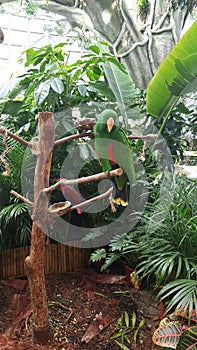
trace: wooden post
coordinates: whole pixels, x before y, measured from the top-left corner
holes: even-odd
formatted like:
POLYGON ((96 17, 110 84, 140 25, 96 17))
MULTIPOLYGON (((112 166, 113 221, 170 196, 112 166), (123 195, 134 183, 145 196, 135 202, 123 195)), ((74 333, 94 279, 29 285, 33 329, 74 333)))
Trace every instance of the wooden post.
POLYGON ((30 290, 33 314, 33 339, 35 343, 46 344, 52 337, 48 316, 48 308, 46 292, 44 269, 45 251, 45 245, 47 229, 48 201, 48 195, 42 192, 43 189, 49 186, 49 181, 51 162, 54 143, 54 131, 55 133, 53 114, 49 112, 40 112, 38 117, 39 119, 39 138, 37 150, 37 161, 35 170, 34 187, 34 204, 32 218, 33 220, 30 255, 25 260, 25 266, 29 284, 30 290))

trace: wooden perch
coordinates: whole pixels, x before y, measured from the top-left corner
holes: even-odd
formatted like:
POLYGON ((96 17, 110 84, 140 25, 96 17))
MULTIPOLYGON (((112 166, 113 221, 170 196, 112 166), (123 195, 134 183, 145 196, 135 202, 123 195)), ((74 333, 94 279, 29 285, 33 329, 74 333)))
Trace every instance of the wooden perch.
MULTIPOLYGON (((96 123, 96 122, 95 118, 81 118, 77 120, 75 125, 78 130, 83 132, 84 130, 89 131, 87 130, 92 131, 96 123)), ((153 134, 149 134, 147 135, 129 135, 128 138, 131 139, 144 139, 146 140, 155 138, 159 135, 153 134)), ((89 133, 85 132, 87 133, 81 133, 81 135, 85 135, 80 137, 88 136, 92 137, 93 135, 93 133, 89 133)), ((74 139, 74 138, 75 137, 71 138, 74 139)), ((73 134, 72 136, 74 136, 73 134)))
POLYGON ((79 131, 88 130, 93 130, 93 128, 96 123, 96 119, 94 118, 79 118, 76 122, 75 127, 76 125, 76 127, 79 131))
POLYGON ((112 186, 109 190, 97 196, 85 201, 81 203, 71 207, 71 208, 68 209, 68 211, 74 210, 78 208, 80 208, 87 205, 99 200, 108 196, 110 196, 113 190, 113 188, 112 186))
POLYGON ((14 196, 23 202, 31 206, 33 206, 33 202, 32 202, 15 191, 13 189, 12 191, 11 189, 10 194, 14 196))
POLYGON ((70 135, 61 139, 60 139, 56 141, 55 141, 54 145, 57 146, 63 143, 72 141, 72 140, 81 138, 88 137, 92 138, 93 134, 92 132, 88 132, 84 133, 80 133, 72 135, 70 135))
MULTIPOLYGON (((86 130, 90 130, 89 132, 79 133, 65 137, 56 141, 55 141, 54 145, 57 146, 62 144, 66 142, 69 142, 73 140, 81 138, 88 137, 92 138, 93 136, 93 132, 91 132, 95 123, 96 122, 89 124, 87 124, 85 128, 86 130)), ((5 133, 9 136, 22 144, 27 147, 31 148, 33 147, 33 143, 31 142, 29 142, 20 137, 3 127, 0 127, 0 132, 1 134, 5 134, 5 133)), ((129 135, 128 138, 131 139, 139 139, 150 140, 155 138, 159 135, 155 134, 149 134, 147 135, 129 135)), ((84 118, 83 129, 84 131, 85 119, 84 118)), ((88 120, 91 119, 93 118, 88 118, 88 120)), ((80 131, 80 126, 79 129, 80 131)))
POLYGON ((159 136, 156 134, 148 134, 146 135, 129 135, 128 138, 131 139, 138 139, 147 140, 151 140, 159 136))
POLYGON ((6 127, 1 126, 0 128, 0 132, 1 134, 5 134, 5 133, 10 137, 14 139, 25 146, 29 147, 31 148, 32 146, 30 142, 28 142, 15 134, 5 128, 6 127))
POLYGON ((113 190, 113 187, 111 187, 108 191, 104 192, 104 193, 90 199, 84 201, 79 204, 72 206, 70 206, 69 202, 62 202, 56 203, 49 207, 48 212, 51 214, 55 214, 59 216, 61 216, 76 209, 77 209, 92 203, 108 196, 110 196, 113 190))
MULTIPOLYGON (((76 127, 79 131, 79 133, 65 137, 56 141, 55 142, 55 146, 57 146, 66 142, 69 142, 76 139, 87 137, 92 138, 94 134, 92 131, 96 121, 95 120, 94 118, 82 118, 78 120, 77 121, 75 125, 76 127), (85 133, 84 131, 85 129, 85 133)), ((129 135, 128 138, 136 140, 134 139, 150 140, 155 138, 159 135, 155 134, 148 134, 146 135, 129 135)))
MULTIPOLYGON (((62 185, 68 185, 83 183, 100 180, 115 176, 119 176, 122 175, 122 170, 123 169, 119 168, 109 172, 109 175, 104 172, 90 176, 80 178, 71 180, 68 180, 64 179, 49 187, 44 189, 40 192, 42 193, 47 193, 51 192, 57 188, 62 185)), ((108 196, 112 193, 113 189, 112 186, 109 190, 104 193, 85 201, 80 203, 80 204, 70 207, 70 204, 66 206, 66 208, 61 209, 61 204, 64 208, 66 204, 70 202, 64 202, 56 203, 53 205, 49 207, 48 211, 52 214, 56 214, 60 216, 64 215, 67 212, 72 211, 76 209, 94 202, 108 196), (59 203, 59 208, 58 206, 59 203)), ((31 206, 35 204, 15 191, 11 189, 10 193, 23 202, 31 206)))
MULTIPOLYGON (((74 206, 71 206, 71 203, 67 201, 66 202, 62 202, 56 203, 50 206, 48 209, 49 214, 55 214, 59 216, 61 216, 67 213, 68 212, 70 212, 83 206, 85 206, 101 199, 108 196, 112 193, 113 189, 112 186, 109 190, 104 193, 92 198, 78 204, 74 206)), ((33 207, 34 203, 24 197, 15 191, 11 189, 10 194, 11 194, 23 202, 33 207)))
POLYGON ((109 173, 103 172, 93 175, 85 177, 83 177, 75 179, 68 180, 66 179, 62 180, 47 188, 43 189, 44 194, 45 193, 49 193, 53 191, 59 187, 63 185, 73 185, 91 182, 94 181, 99 181, 103 179, 108 179, 109 177, 120 176, 122 175, 123 171, 121 168, 119 168, 114 170, 107 172, 109 173))

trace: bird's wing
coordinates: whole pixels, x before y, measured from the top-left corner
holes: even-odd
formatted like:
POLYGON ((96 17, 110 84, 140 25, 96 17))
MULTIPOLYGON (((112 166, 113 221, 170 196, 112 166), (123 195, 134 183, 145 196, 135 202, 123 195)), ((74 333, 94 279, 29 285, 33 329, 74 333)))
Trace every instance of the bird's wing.
POLYGON ((115 142, 114 147, 114 154, 117 161, 120 167, 124 170, 128 177, 131 183, 135 183, 136 181, 135 169, 132 154, 130 143, 126 135, 123 131, 124 130, 119 129, 117 132, 119 142, 115 142))
POLYGON ((111 169, 111 165, 110 163, 108 151, 108 147, 110 146, 110 140, 109 140, 105 138, 104 139, 100 138, 96 138, 95 141, 95 146, 96 152, 99 158, 99 162, 102 166, 102 170, 105 171, 107 171, 111 169))

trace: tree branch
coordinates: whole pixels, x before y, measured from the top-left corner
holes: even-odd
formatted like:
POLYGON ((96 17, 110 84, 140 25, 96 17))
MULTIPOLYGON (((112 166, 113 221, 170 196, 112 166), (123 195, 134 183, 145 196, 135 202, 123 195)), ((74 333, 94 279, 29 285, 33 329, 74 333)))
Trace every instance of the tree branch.
MULTIPOLYGON (((54 145, 57 146, 66 142, 81 138, 88 137, 92 138, 93 134, 94 133, 90 131, 90 132, 79 133, 65 137, 56 141, 55 141, 54 145)), ((9 131, 5 128, 4 127, 0 127, 0 132, 1 134, 5 134, 5 133, 9 136, 22 144, 27 147, 31 148, 33 147, 33 143, 25 140, 13 133, 9 131)), ((149 134, 147 135, 138 135, 140 136, 134 135, 129 135, 128 138, 131 139, 146 139, 144 140, 151 139, 157 137, 157 135, 155 134, 149 134)), ((78 124, 79 131, 82 127, 84 127, 84 125, 78 124)), ((92 130, 94 125, 93 121, 92 124, 90 126, 90 130, 92 130)))
POLYGON ((53 185, 47 188, 43 189, 44 194, 45 193, 49 193, 53 191, 59 187, 63 185, 73 185, 91 182, 94 181, 98 181, 104 179, 108 179, 109 177, 120 176, 122 175, 123 171, 121 168, 119 168, 114 170, 107 172, 109 173, 103 172, 85 177, 80 177, 82 178, 68 180, 66 179, 59 181, 53 185))
MULTIPOLYGON (((98 174, 90 175, 92 176, 83 177, 76 179, 69 180, 65 179, 60 181, 53 185, 47 188, 43 189, 40 194, 40 196, 42 192, 48 194, 62 185, 71 185, 84 183, 101 180, 104 179, 108 179, 109 177, 120 176, 121 176, 123 172, 121 168, 118 168, 107 173, 103 172, 98 174)), ((103 198, 110 195, 113 191, 113 187, 112 186, 109 190, 104 193, 92 198, 78 204, 69 208, 66 212, 69 212, 87 205, 103 198)), ((29 200, 13 190, 11 190, 10 193, 23 202, 33 207, 34 203, 29 200)), ((58 215, 60 216, 65 214, 65 212, 61 214, 58 215)))
MULTIPOLYGON (((88 130, 86 131, 88 132, 83 132, 68 136, 63 138, 56 141, 55 142, 55 146, 57 146, 66 142, 81 138, 88 137, 92 138, 94 134, 93 133, 92 131, 94 127, 96 120, 93 118, 81 118, 83 119, 78 119, 76 123, 76 128, 80 131, 88 130)), ((128 138, 131 139, 140 139, 149 140, 153 138, 155 138, 158 136, 155 134, 150 134, 146 135, 129 135, 128 138)))
POLYGON ((104 193, 92 198, 81 203, 73 206, 69 208, 68 207, 68 212, 80 208, 96 201, 106 197, 108 196, 112 193, 113 189, 113 187, 111 187, 108 191, 104 192, 104 193))
POLYGON ((14 196, 23 202, 31 206, 33 206, 34 203, 29 200, 18 193, 16 191, 12 190, 11 189, 10 194, 14 196))
MULTIPOLYGON (((63 210, 62 211, 60 207, 60 210, 55 209, 54 211, 51 209, 50 210, 50 214, 55 214, 59 216, 65 215, 67 213, 77 209, 85 206, 101 199, 111 195, 112 191, 113 191, 113 187, 111 187, 108 191, 104 192, 104 193, 90 199, 84 201, 79 204, 66 208, 68 209, 63 210)), ((53 204, 50 208, 52 208, 54 206, 53 204)), ((54 204, 57 206, 58 204, 59 203, 54 204)))
MULTIPOLYGON (((64 138, 60 139, 56 141, 55 141, 54 145, 57 146, 66 142, 68 142, 77 139, 81 138, 88 137, 92 138, 93 134, 92 132, 88 132, 86 133, 82 133, 78 134, 70 135, 64 138)), ((129 134, 128 139, 134 139, 132 140, 139 139, 146 140, 150 140, 157 137, 159 135, 155 134, 149 134, 145 135, 130 135, 129 134)))
POLYGON ((14 139, 20 143, 27 147, 31 147, 30 148, 32 147, 31 143, 28 142, 15 134, 5 128, 6 127, 1 126, 0 128, 0 132, 1 134, 5 134, 5 133, 10 137, 14 139))
POLYGON ((129 134, 128 139, 135 139, 150 140, 155 138, 159 135, 155 134, 149 134, 145 135, 138 135, 140 136, 134 135, 130 135, 129 134))
POLYGON ((83 138, 84 137, 89 137, 87 136, 92 137, 93 135, 93 133, 91 132, 87 132, 85 133, 80 133, 72 135, 70 135, 61 139, 60 139, 56 141, 55 141, 54 145, 57 146, 63 143, 71 141, 75 139, 83 138))

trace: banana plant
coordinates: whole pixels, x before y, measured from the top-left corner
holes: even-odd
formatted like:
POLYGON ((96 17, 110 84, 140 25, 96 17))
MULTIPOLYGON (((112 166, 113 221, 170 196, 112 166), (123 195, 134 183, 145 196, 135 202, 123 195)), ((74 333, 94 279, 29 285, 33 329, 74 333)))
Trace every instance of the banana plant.
MULTIPOLYGON (((161 132, 173 108, 179 99, 183 95, 196 90, 197 86, 197 43, 196 39, 197 31, 197 19, 161 64, 153 78, 148 85, 147 94, 147 112, 163 122, 159 132, 161 132)), ((197 348, 197 326, 189 328, 185 331, 183 331, 180 321, 175 320, 165 324, 162 323, 158 329, 154 332, 153 339, 154 343, 164 348, 183 350, 197 348)), ((168 309, 182 305, 189 308, 190 321, 193 309, 197 313, 197 305, 193 303, 196 298, 197 287, 194 281, 189 278, 184 280, 178 280, 172 281, 161 289, 160 296, 164 299, 170 297, 172 298, 168 305, 168 309)))
POLYGON ((148 85, 147 94, 147 112, 153 116, 166 121, 172 109, 183 94, 188 93, 192 91, 196 91, 197 85, 197 42, 196 38, 197 34, 197 19, 167 56, 158 69, 153 78, 148 85))
POLYGON ((118 62, 118 60, 109 53, 109 47, 102 43, 100 43, 99 46, 100 53, 101 53, 103 58, 106 58, 106 60, 103 60, 102 67, 105 77, 107 80, 110 89, 115 97, 119 110, 122 116, 125 129, 129 131, 129 119, 135 120, 139 120, 140 118, 144 117, 143 108, 140 108, 139 103, 136 104, 137 99, 139 102, 141 93, 139 89, 135 87, 135 85, 132 79, 129 75, 125 68, 122 64, 118 62))

